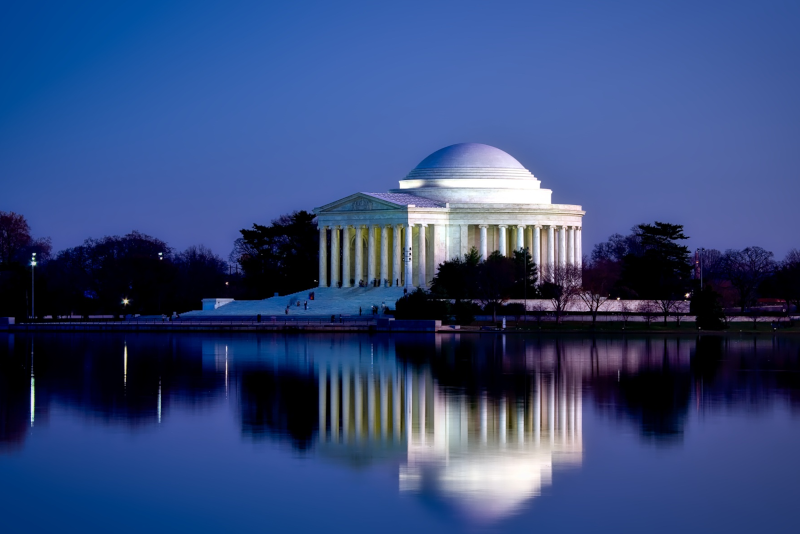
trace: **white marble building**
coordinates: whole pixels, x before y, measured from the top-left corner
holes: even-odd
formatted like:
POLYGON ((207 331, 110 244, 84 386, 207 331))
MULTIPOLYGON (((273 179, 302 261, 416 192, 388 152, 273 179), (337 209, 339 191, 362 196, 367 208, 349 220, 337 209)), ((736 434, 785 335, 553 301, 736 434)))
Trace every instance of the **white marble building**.
POLYGON ((546 278, 549 266, 560 264, 580 264, 582 256, 581 233, 583 212, 579 205, 551 204, 551 190, 541 188, 538 180, 514 158, 502 150, 484 144, 462 143, 441 149, 428 156, 399 183, 399 188, 383 193, 356 193, 316 209, 320 234, 319 287, 388 286, 429 286, 439 264, 456 256, 462 256, 474 246, 484 258, 495 251, 511 257, 513 250, 527 248, 546 278))

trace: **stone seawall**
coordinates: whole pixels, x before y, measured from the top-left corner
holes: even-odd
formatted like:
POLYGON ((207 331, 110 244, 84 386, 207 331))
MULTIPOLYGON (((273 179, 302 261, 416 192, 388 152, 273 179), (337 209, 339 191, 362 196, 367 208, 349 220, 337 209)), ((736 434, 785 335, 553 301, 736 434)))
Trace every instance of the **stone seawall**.
POLYGON ((363 333, 374 332, 435 332, 442 329, 441 321, 401 321, 382 319, 373 321, 336 323, 295 321, 279 322, 234 321, 208 321, 142 322, 129 321, 111 322, 69 322, 25 323, 8 325, 8 332, 124 332, 143 333, 166 332, 335 332, 363 333))

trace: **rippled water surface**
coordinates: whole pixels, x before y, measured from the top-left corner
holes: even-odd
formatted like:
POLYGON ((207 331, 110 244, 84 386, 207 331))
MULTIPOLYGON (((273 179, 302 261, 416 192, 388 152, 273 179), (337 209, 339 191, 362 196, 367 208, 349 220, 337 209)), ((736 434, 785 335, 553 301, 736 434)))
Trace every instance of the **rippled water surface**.
POLYGON ((613 338, 480 335, 113 335, 0 335, 0 532, 414 532, 786 532, 800 531, 796 513, 800 466, 800 337, 683 337, 613 338))

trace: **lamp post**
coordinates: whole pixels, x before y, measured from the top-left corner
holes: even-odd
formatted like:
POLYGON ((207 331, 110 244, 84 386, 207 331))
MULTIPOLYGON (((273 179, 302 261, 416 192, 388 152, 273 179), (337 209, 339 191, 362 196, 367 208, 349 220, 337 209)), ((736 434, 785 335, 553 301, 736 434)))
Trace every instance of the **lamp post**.
POLYGON ((703 287, 703 252, 706 250, 703 248, 699 248, 697 249, 699 258, 700 266, 700 287, 702 293, 703 287))
POLYGON ((36 257, 36 253, 32 253, 31 264, 32 269, 31 270, 32 277, 31 280, 32 287, 31 296, 31 319, 35 319, 35 295, 34 291, 35 287, 34 278, 34 269, 37 264, 36 257))

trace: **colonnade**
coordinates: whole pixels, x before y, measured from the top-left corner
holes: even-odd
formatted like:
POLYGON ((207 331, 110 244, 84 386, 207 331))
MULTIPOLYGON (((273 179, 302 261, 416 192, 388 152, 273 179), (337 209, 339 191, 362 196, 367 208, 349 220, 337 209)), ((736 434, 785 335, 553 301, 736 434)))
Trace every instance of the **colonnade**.
POLYGON ((492 247, 504 256, 510 257, 514 250, 528 249, 544 278, 549 276, 551 266, 562 265, 580 266, 582 261, 582 227, 574 225, 536 224, 495 225, 483 224, 461 224, 404 223, 400 224, 344 224, 319 227, 319 287, 388 286, 426 286, 435 273, 431 271, 441 262, 467 253, 472 246, 476 246, 482 259, 490 256, 490 241, 496 245, 492 247), (327 240, 330 232, 330 248, 327 240))

